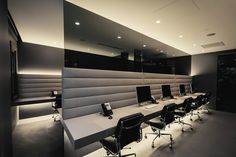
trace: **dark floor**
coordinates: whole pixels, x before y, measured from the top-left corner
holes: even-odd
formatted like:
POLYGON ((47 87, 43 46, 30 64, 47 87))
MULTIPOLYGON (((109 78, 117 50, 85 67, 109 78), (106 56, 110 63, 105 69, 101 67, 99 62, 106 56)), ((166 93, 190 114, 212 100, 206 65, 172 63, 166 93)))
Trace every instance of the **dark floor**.
POLYGON ((224 112, 215 111, 210 115, 205 115, 203 122, 194 122, 195 130, 192 132, 184 133, 177 139, 175 139, 174 149, 171 151, 167 148, 159 149, 150 156, 153 157, 208 157, 231 157, 236 156, 236 114, 224 112))
MULTIPOLYGON (((151 155, 151 157, 218 157, 231 157, 236 156, 236 114, 216 111, 213 111, 213 114, 209 115, 204 115, 204 120, 201 122, 193 122, 195 131, 191 132, 186 132, 176 139, 175 140, 173 152, 167 148, 160 148, 151 155)), ((15 130, 13 134, 13 141, 14 157, 63 157, 63 137, 62 128, 59 122, 55 122, 51 119, 31 123, 18 125, 15 130)))
POLYGON ((16 127, 13 133, 13 156, 16 157, 63 157, 64 152, 63 135, 62 127, 60 123, 61 122, 54 122, 52 118, 48 120, 43 120, 38 122, 34 122, 25 124, 21 124, 16 127))

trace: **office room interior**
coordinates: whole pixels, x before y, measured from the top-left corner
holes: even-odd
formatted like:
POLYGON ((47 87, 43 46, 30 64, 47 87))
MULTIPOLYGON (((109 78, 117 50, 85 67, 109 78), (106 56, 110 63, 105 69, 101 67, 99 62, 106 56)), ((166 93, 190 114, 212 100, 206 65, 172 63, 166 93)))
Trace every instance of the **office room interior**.
POLYGON ((236 155, 236 122, 235 90, 236 86, 236 24, 235 20, 236 10, 236 0, 230 0, 61 0, 0 0, 0 83, 0 157, 81 157, 124 156, 151 157, 231 157, 236 155))

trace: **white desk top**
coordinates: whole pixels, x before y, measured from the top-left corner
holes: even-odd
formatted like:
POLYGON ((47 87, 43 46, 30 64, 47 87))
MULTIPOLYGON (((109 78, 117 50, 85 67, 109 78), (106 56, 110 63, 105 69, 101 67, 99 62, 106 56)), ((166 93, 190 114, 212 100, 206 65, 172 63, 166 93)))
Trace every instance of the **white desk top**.
POLYGON ((181 97, 175 97, 177 98, 173 101, 165 100, 167 101, 157 101, 160 103, 156 106, 148 109, 143 106, 133 105, 115 109, 113 109, 113 116, 112 114, 113 119, 109 119, 101 114, 100 113, 96 113, 80 117, 73 118, 64 120, 62 120, 62 123, 66 131, 71 142, 75 149, 80 148, 84 146, 100 140, 104 138, 113 134, 115 130, 117 123, 121 117, 123 117, 132 114, 141 112, 144 116, 149 116, 155 113, 156 114, 160 114, 161 111, 164 106, 172 103, 181 104, 186 98, 191 97, 195 98, 199 95, 204 94, 202 93, 196 93, 194 94, 193 94, 181 97))

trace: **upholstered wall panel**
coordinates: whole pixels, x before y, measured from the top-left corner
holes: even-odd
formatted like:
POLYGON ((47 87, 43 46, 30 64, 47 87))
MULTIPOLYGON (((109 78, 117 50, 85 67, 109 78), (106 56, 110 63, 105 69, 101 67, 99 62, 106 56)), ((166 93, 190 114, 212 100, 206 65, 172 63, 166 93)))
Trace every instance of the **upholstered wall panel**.
POLYGON ((101 110, 100 104, 106 102, 110 102, 112 108, 116 108, 124 106, 136 104, 137 103, 136 94, 136 86, 143 85, 143 81, 142 77, 143 77, 141 73, 134 72, 112 71, 102 70, 84 69, 68 68, 64 68, 63 73, 63 105, 62 103, 63 111, 63 119, 71 118, 77 116, 81 116, 92 113, 97 112, 101 110))
POLYGON ((112 108, 117 108, 125 106, 137 104, 136 88, 137 86, 150 85, 152 94, 158 99, 161 95, 161 84, 171 84, 171 90, 173 95, 179 95, 179 84, 189 84, 191 81, 191 77, 187 76, 180 75, 158 74, 149 73, 131 72, 118 71, 98 70, 90 69, 68 68, 64 68, 63 71, 62 83, 63 89, 62 93, 63 99, 62 98, 63 118, 66 119, 76 117, 98 112, 101 112, 101 108, 100 104, 106 102, 110 102, 112 108))
POLYGON ((52 90, 62 91, 61 90, 61 76, 59 75, 33 75, 23 74, 19 74, 18 77, 18 86, 19 98, 30 98, 41 97, 50 96, 52 90))

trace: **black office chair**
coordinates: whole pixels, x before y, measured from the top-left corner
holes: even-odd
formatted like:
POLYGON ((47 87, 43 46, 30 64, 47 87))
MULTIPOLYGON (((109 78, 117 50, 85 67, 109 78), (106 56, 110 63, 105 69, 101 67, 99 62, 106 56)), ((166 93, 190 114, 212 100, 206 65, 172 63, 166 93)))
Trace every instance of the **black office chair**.
POLYGON ((58 108, 61 108, 61 94, 57 94, 56 96, 55 94, 55 103, 52 103, 53 113, 52 119, 53 117, 54 119, 55 122, 56 120, 56 118, 60 115, 56 114, 58 113, 58 108))
POLYGON ((111 155, 118 155, 119 157, 123 157, 132 155, 136 156, 136 154, 135 153, 123 155, 121 155, 121 149, 125 148, 124 147, 132 142, 136 141, 137 142, 141 141, 142 137, 142 131, 140 127, 142 118, 143 118, 143 114, 139 113, 137 113, 121 118, 119 121, 117 125, 116 130, 114 135, 101 140, 100 141, 107 152, 107 156, 111 155))
POLYGON ((166 135, 170 136, 170 143, 169 148, 172 148, 173 140, 172 135, 169 133, 162 133, 161 130, 164 130, 166 126, 173 122, 175 120, 175 116, 174 112, 177 106, 177 105, 173 103, 174 104, 165 105, 162 110, 161 112, 161 116, 150 120, 151 121, 145 122, 150 125, 153 132, 154 133, 145 133, 145 138, 147 138, 147 134, 152 134, 156 135, 152 142, 152 148, 154 148, 154 142, 156 139, 156 138, 161 136, 162 135, 166 135))
POLYGON ((193 119, 192 118, 195 114, 198 118, 196 119, 201 121, 202 119, 200 116, 200 112, 199 111, 201 110, 201 106, 204 104, 205 100, 204 96, 202 95, 198 95, 196 99, 193 99, 192 106, 192 110, 190 114, 190 118, 191 122, 193 119))
POLYGON ((177 119, 179 120, 176 122, 182 126, 182 133, 184 130, 183 126, 186 125, 190 126, 190 129, 193 130, 193 129, 192 125, 183 121, 182 118, 184 117, 192 111, 192 104, 193 100, 192 98, 189 98, 185 99, 183 103, 178 106, 182 106, 181 107, 175 110, 175 114, 177 119))
POLYGON ((211 94, 212 93, 208 92, 204 95, 203 96, 204 101, 203 99, 204 102, 202 106, 204 106, 200 109, 207 111, 207 113, 210 113, 210 111, 208 107, 208 106, 210 103, 211 94))

